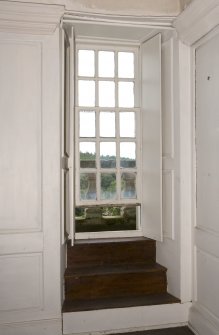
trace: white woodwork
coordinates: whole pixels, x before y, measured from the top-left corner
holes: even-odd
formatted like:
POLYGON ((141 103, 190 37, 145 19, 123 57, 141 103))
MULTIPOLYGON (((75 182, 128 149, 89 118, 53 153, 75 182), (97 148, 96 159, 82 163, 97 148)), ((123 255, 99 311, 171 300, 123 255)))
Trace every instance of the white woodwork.
POLYGON ((218 25, 219 9, 219 5, 218 0, 193 0, 188 8, 177 17, 173 25, 175 26, 179 35, 180 40, 188 45, 192 45, 212 30, 218 25))
POLYGON ((42 155, 41 150, 41 116, 42 112, 41 105, 41 52, 42 52, 40 43, 29 43, 25 41, 9 41, 0 40, 0 56, 1 60, 0 71, 0 82, 2 98, 0 102, 1 118, 0 145, 0 154, 1 158, 0 169, 1 178, 0 183, 0 231, 39 231, 42 225, 41 210, 41 202, 42 164, 41 159, 42 155), (20 84, 24 82, 29 85, 20 84), (24 70, 28 67, 28 71, 24 70))
POLYGON ((170 327, 184 325, 187 323, 188 314, 191 303, 184 304, 175 304, 151 306, 136 307, 117 309, 97 310, 88 312, 66 313, 63 314, 63 334, 81 334, 86 335, 91 334, 91 335, 115 333, 120 332, 127 332, 144 330, 148 329, 170 327))
POLYGON ((15 255, 8 255, 0 256, 0 271, 1 275, 0 280, 0 302, 1 300, 0 312, 7 311, 14 311, 24 309, 34 309, 38 310, 42 308, 43 288, 42 279, 42 254, 35 253, 26 255, 25 254, 15 255), (14 271, 16 268, 16 275, 12 275, 14 271))
MULTIPOLYGON (((218 192, 219 188, 218 179, 218 155, 217 148, 219 144, 218 130, 219 122, 217 110, 218 98, 217 90, 219 83, 219 62, 217 57, 219 49, 219 36, 217 28, 199 41, 194 46, 194 61, 195 71, 194 75, 195 91, 195 124, 194 122, 196 151, 194 155, 196 159, 196 164, 194 164, 197 187, 196 188, 196 211, 194 233, 194 294, 195 302, 191 310, 189 319, 192 326, 200 335, 205 334, 214 335, 219 333, 219 327, 218 281, 219 271, 219 232, 217 216, 218 214, 218 192)), ((208 23, 208 15, 206 19, 208 23)))
POLYGON ((58 5, 51 4, 49 7, 46 2, 45 4, 27 3, 25 4, 21 2, 7 1, 0 1, 0 32, 26 33, 31 34, 41 34, 45 35, 54 33, 61 17, 64 12, 64 7, 62 4, 58 5))
POLYGON ((174 235, 174 183, 174 171, 172 170, 164 170, 163 172, 163 176, 162 180, 163 184, 162 183, 163 195, 163 212, 162 216, 163 224, 163 231, 164 237, 168 237, 168 238, 172 239, 174 235))
POLYGON ((5 335, 36 334, 61 334, 61 301, 60 254, 60 207, 61 203, 60 192, 60 71, 59 46, 59 30, 55 30, 60 18, 60 7, 54 15, 53 6, 49 15, 49 6, 24 6, 15 2, 14 6, 0 3, 1 29, 4 19, 8 16, 8 28, 4 27, 9 33, 0 33, 0 85, 1 89, 0 110, 0 199, 0 273, 0 333, 5 335), (43 32, 39 29, 38 35, 30 35, 31 29, 38 29, 22 17, 22 13, 35 12, 35 20, 41 15, 44 8, 44 25, 41 20, 43 32), (22 33, 29 28, 28 34, 22 33), (18 33, 14 33, 15 26, 18 33), (48 13, 48 23, 46 18, 48 13))
POLYGON ((141 93, 142 125, 142 207, 141 205, 142 211, 141 216, 144 221, 143 232, 146 236, 158 240, 162 240, 162 153, 161 108, 161 35, 159 34, 141 45, 141 68, 142 75, 141 79, 142 87, 141 93))

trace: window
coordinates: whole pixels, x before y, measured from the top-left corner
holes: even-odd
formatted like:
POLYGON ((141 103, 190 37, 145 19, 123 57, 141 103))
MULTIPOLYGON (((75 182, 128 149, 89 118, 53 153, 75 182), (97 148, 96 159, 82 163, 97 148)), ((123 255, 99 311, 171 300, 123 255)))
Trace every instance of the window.
POLYGON ((140 222, 138 213, 140 200, 140 189, 139 185, 140 171, 140 129, 139 125, 140 115, 140 109, 138 105, 137 89, 138 85, 138 48, 111 47, 92 45, 86 46, 78 44, 76 51, 76 71, 77 75, 76 92, 76 120, 75 124, 76 144, 76 206, 75 210, 76 232, 91 231, 109 231, 138 230, 140 222))
POLYGON ((146 28, 121 26, 104 25, 91 23, 76 22, 65 25, 65 105, 63 105, 63 157, 62 161, 63 169, 64 207, 66 232, 74 244, 74 238, 122 237, 143 235, 158 240, 162 240, 162 167, 161 112, 161 35, 159 34, 147 40, 144 36, 146 28), (133 39, 129 40, 130 34, 133 39))

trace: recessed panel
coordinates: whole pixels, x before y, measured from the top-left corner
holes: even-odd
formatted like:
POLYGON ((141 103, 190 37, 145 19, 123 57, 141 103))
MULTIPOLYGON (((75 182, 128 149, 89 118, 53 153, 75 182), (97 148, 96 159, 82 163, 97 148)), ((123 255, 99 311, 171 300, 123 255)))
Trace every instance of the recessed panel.
POLYGON ((12 231, 29 230, 40 230, 41 224, 41 199, 42 185, 41 172, 42 167, 41 136, 42 98, 41 93, 42 89, 41 45, 37 43, 16 43, 8 41, 0 43, 0 84, 1 88, 0 111, 1 115, 0 130, 0 230, 12 231))
POLYGON ((15 256, 0 256, 0 302, 0 311, 20 310, 24 309, 41 308, 43 287, 42 284, 42 254, 25 255, 19 254, 15 256))

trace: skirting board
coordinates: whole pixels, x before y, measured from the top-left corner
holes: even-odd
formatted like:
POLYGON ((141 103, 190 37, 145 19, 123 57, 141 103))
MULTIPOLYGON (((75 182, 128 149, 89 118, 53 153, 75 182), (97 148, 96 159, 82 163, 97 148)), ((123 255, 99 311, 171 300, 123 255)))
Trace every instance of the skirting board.
POLYGON ((23 322, 16 323, 0 324, 0 334, 3 335, 61 335, 62 333, 62 324, 61 319, 52 319, 50 320, 42 320, 23 322))
POLYGON ((213 315, 207 310, 203 308, 196 303, 192 307, 190 311, 189 318, 189 325, 191 325, 191 329, 196 333, 200 335, 218 335, 219 333, 219 319, 216 319, 214 315, 213 315))
POLYGON ((173 304, 150 306, 133 307, 117 309, 109 309, 92 311, 68 313, 63 313, 63 334, 91 334, 115 332, 123 332, 133 330, 139 330, 153 328, 157 328, 170 325, 188 324, 189 307, 190 309, 192 303, 178 304, 173 304))

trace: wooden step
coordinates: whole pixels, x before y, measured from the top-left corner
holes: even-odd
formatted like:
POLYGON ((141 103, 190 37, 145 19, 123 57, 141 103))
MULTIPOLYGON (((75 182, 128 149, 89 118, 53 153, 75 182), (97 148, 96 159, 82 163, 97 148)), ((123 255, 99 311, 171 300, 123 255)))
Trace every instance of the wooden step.
POLYGON ((123 308, 128 307, 143 306, 158 305, 165 304, 180 303, 180 300, 169 294, 165 292, 165 293, 146 295, 124 297, 97 299, 83 299, 65 300, 62 308, 62 312, 65 313, 84 311, 99 310, 104 309, 123 308))
POLYGON ((83 267, 90 267, 107 264, 140 264, 138 263, 150 264, 155 263, 156 255, 156 242, 153 240, 141 237, 143 238, 128 239, 120 239, 94 240, 90 242, 82 241, 71 247, 69 242, 67 249, 67 265, 68 269, 70 268, 83 267))
POLYGON ((67 268, 65 275, 65 294, 66 300, 79 299, 94 299, 116 297, 123 297, 140 295, 164 293, 166 292, 167 285, 166 278, 166 268, 165 268, 158 264, 149 265, 147 264, 130 264, 124 265, 108 265, 92 267, 87 267, 76 269, 67 268))

